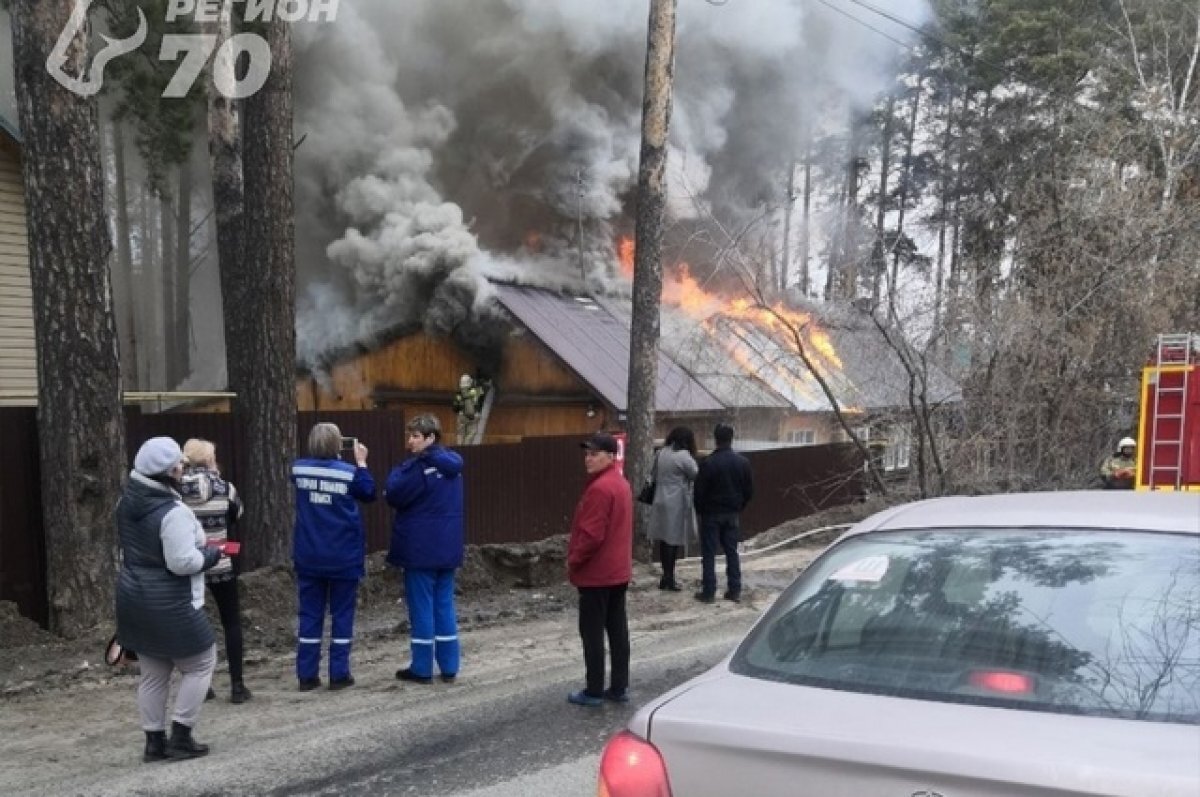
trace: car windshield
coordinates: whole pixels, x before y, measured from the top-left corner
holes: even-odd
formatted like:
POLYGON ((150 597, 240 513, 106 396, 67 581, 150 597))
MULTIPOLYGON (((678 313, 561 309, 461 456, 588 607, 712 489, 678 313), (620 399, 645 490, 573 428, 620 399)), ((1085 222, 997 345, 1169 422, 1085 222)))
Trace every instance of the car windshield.
POLYGON ((1200 724, 1200 537, 1144 532, 968 529, 876 532, 849 539, 826 552, 780 598, 738 650, 731 663, 732 671, 753 677, 828 688, 927 699, 1142 720, 1200 724))

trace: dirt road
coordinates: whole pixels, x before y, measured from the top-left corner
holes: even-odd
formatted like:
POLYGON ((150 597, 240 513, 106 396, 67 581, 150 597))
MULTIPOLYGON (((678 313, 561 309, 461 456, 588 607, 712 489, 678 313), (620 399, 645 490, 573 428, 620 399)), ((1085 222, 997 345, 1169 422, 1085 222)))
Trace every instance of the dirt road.
MULTIPOLYGON (((312 782, 319 772, 333 771, 383 746, 417 742, 411 734, 425 723, 449 722, 461 712, 487 711, 486 702, 537 688, 540 673, 552 673, 565 684, 582 675, 573 593, 565 585, 541 590, 510 590, 464 597, 460 605, 464 663, 459 684, 422 687, 399 683, 392 674, 407 661, 407 637, 400 622, 404 610, 391 598, 363 607, 352 660, 358 686, 343 692, 297 693, 290 645, 251 643, 246 682, 254 691, 253 701, 236 707, 226 701, 227 678, 219 670, 214 682, 222 698, 206 705, 196 736, 214 747, 210 757, 186 763, 147 765, 140 763, 141 739, 134 702, 135 674, 112 673, 94 665, 47 678, 43 687, 38 677, 9 679, 9 695, 0 701, 0 794, 188 794, 288 792, 289 782, 312 782)), ((779 551, 745 561, 746 592, 742 605, 720 602, 713 606, 696 603, 689 593, 659 592, 655 568, 638 564, 629 600, 636 675, 638 658, 666 648, 686 649, 689 640, 720 633, 734 641, 813 554, 813 549, 779 551)), ((684 564, 679 573, 689 585, 699 577, 695 562, 684 564)), ((555 698, 538 692, 538 700, 555 698)), ((450 793, 436 790, 412 793, 450 793)))

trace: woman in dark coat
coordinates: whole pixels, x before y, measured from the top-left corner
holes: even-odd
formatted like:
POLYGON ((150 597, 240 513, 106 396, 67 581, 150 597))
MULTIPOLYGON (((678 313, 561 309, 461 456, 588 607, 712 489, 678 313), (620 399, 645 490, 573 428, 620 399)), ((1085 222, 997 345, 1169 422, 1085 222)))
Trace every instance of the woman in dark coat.
POLYGON ((698 471, 694 433, 688 427, 676 427, 670 431, 661 450, 657 454, 654 468, 655 494, 652 506, 649 535, 652 542, 656 541, 663 571, 659 589, 675 591, 682 590, 675 578, 675 564, 687 539, 697 532, 692 496, 692 486, 698 471))
POLYGON ((179 445, 169 437, 156 437, 145 442, 139 450, 115 514, 122 559, 116 594, 117 638, 124 649, 137 653, 140 672, 137 701, 146 738, 144 762, 205 756, 209 747, 193 740, 192 733, 211 682, 216 656, 213 631, 204 609, 204 572, 217 564, 224 554, 218 546, 206 546, 204 533, 191 509, 182 502, 179 491, 185 461, 179 445), (168 739, 166 735, 167 706, 172 671, 182 673, 168 739))

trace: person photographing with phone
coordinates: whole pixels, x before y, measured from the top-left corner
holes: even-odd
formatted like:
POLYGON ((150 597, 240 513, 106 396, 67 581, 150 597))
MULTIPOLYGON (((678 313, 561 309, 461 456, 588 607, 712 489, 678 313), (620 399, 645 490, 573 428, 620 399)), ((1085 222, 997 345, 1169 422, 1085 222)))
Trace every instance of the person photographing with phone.
POLYGON ((308 457, 295 460, 291 478, 295 488, 296 514, 293 542, 293 559, 298 591, 298 627, 296 669, 299 691, 309 691, 321 687, 320 670, 323 632, 326 613, 332 618, 328 666, 329 690, 341 689, 354 685, 350 660, 358 586, 365 573, 365 532, 358 504, 375 501, 377 485, 367 467, 368 448, 358 440, 343 437, 337 425, 325 422, 313 426, 308 439, 308 457), (348 441, 353 465, 340 457, 348 441))

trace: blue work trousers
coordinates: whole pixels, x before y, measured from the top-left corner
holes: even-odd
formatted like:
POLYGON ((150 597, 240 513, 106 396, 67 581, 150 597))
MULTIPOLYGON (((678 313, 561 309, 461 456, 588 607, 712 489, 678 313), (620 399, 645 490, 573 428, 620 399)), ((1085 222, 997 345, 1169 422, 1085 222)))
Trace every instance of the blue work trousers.
POLYGON ((351 676, 350 657, 358 584, 358 579, 336 579, 297 575, 298 593, 298 638, 296 664, 297 677, 301 680, 311 680, 319 677, 324 621, 327 609, 331 617, 331 632, 328 676, 331 681, 345 680, 351 676))
POLYGON ((411 671, 419 677, 432 677, 435 657, 440 673, 447 676, 457 676, 460 662, 460 646, 457 631, 455 600, 455 569, 411 569, 405 568, 404 581, 411 631, 411 671))

